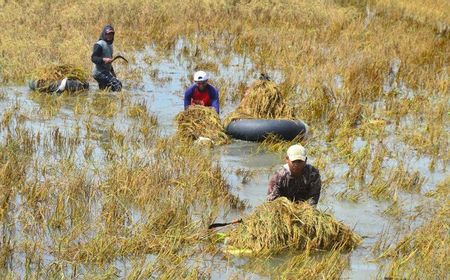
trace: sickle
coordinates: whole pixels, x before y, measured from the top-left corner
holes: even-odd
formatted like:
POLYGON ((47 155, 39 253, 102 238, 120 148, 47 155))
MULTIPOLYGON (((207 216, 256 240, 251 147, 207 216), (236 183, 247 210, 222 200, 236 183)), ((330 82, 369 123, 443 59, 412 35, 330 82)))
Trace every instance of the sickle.
POLYGON ((115 61, 115 60, 119 58, 122 59, 127 63, 128 63, 128 60, 122 56, 120 55, 115 56, 112 60, 111 63, 115 61))

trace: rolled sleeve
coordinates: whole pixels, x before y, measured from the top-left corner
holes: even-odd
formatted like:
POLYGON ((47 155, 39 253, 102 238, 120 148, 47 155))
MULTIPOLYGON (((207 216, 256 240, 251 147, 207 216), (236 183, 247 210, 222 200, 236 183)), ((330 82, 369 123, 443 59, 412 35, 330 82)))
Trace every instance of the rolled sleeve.
POLYGON ((313 205, 317 205, 320 197, 321 187, 321 178, 319 173, 316 169, 315 171, 312 175, 312 178, 310 188, 310 203, 313 205))
POLYGON ((279 197, 280 197, 280 193, 279 174, 277 173, 275 173, 271 178, 268 185, 267 197, 267 201, 272 201, 279 197))

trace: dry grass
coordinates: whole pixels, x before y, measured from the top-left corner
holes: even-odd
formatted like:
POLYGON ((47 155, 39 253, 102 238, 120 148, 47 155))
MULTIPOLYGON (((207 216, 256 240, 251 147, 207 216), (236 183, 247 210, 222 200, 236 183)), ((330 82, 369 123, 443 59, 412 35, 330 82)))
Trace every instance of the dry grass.
POLYGON ((392 248, 388 249, 382 256, 390 258, 387 274, 389 277, 415 279, 445 279, 448 275, 448 268, 450 264, 450 252, 448 248, 449 239, 448 228, 449 223, 448 218, 450 214, 449 209, 449 201, 447 195, 447 199, 442 200, 442 206, 435 212, 433 217, 419 228, 402 238, 402 240, 392 248))
POLYGON ((385 170, 387 175, 378 177, 371 182, 368 186, 368 191, 374 198, 379 199, 392 199, 397 197, 397 192, 400 190, 411 193, 415 193, 420 192, 422 186, 424 182, 424 178, 420 174, 418 171, 411 172, 407 171, 403 165, 389 170, 385 170))
POLYGON ((441 34, 448 36, 450 29, 450 15, 446 11, 450 10, 450 5, 448 1, 422 1, 418 2, 401 0, 402 1, 395 1, 379 0, 375 2, 375 7, 388 14, 394 17, 405 18, 408 20, 433 27, 441 34))
MULTIPOLYGON (((265 257, 259 258, 250 258, 242 267, 244 271, 256 273, 263 277, 279 279, 309 279, 313 278, 326 279, 340 279, 342 273, 349 263, 348 255, 344 254, 339 251, 325 252, 321 252, 317 254, 313 254, 309 251, 303 252, 296 251, 290 253, 284 258, 279 258, 273 259, 265 257)), ((230 279, 245 279, 249 276, 244 274, 233 277, 230 279)))
POLYGON ((274 277, 281 276, 282 279, 309 279, 313 278, 330 279, 340 279, 343 269, 348 266, 348 261, 347 257, 342 255, 339 251, 333 251, 329 253, 326 253, 316 258, 311 258, 310 254, 307 252, 296 255, 287 262, 278 268, 274 277))
MULTIPOLYGON (((18 120, 23 118, 20 105, 12 106, 3 116, 0 152, 0 170, 2 238, 0 245, 2 267, 0 274, 2 278, 15 277, 15 271, 23 271, 28 278, 45 279, 63 275, 67 278, 82 277, 107 278, 122 272, 113 264, 120 259, 145 257, 151 254, 157 259, 146 264, 146 268, 135 267, 135 273, 123 273, 128 277, 138 274, 170 279, 179 274, 191 279, 208 278, 208 272, 202 267, 188 264, 192 259, 192 251, 208 234, 205 229, 219 214, 226 215, 231 209, 235 211, 246 206, 231 191, 222 173, 222 168, 201 150, 179 142, 159 136, 156 121, 143 105, 130 102, 127 96, 112 97, 105 94, 101 94, 93 98, 73 97, 67 102, 68 96, 61 95, 52 99, 35 96, 43 105, 48 101, 55 101, 49 107, 66 106, 73 101, 74 108, 96 103, 98 110, 113 101, 117 102, 116 112, 133 120, 127 130, 106 122, 115 115, 84 110, 83 115, 86 119, 74 127, 56 127, 35 135, 22 127, 27 124, 18 120), (44 256, 51 256, 52 262, 43 264, 44 256), (139 109, 139 113, 125 114, 134 110, 139 109), (10 273, 8 268, 13 265, 15 269, 10 273)), ((33 115, 27 115, 24 119, 33 119, 33 115)))

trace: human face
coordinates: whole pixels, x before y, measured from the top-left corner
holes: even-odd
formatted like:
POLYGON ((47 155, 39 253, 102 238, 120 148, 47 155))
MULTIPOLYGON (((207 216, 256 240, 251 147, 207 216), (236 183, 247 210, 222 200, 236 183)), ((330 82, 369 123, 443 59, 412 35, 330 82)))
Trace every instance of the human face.
POLYGON ((199 90, 202 91, 206 88, 207 82, 208 81, 205 81, 201 82, 196 82, 196 84, 199 90))
POLYGON ((286 161, 288 165, 292 175, 294 176, 298 176, 301 175, 306 164, 306 162, 307 158, 305 161, 299 160, 292 161, 287 157, 286 156, 286 161))
POLYGON ((110 33, 106 33, 105 36, 108 41, 111 41, 114 37, 114 32, 108 32, 110 33))

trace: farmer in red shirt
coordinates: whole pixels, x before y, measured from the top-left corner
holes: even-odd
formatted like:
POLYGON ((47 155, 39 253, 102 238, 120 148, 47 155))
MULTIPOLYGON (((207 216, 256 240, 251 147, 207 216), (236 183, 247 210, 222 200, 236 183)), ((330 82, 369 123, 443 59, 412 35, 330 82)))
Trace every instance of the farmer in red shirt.
POLYGON ((217 89, 213 86, 208 83, 208 76, 206 72, 202 71, 199 71, 194 73, 194 81, 195 83, 186 90, 184 96, 184 108, 187 109, 190 105, 194 104, 213 107, 219 115, 219 94, 217 89))

